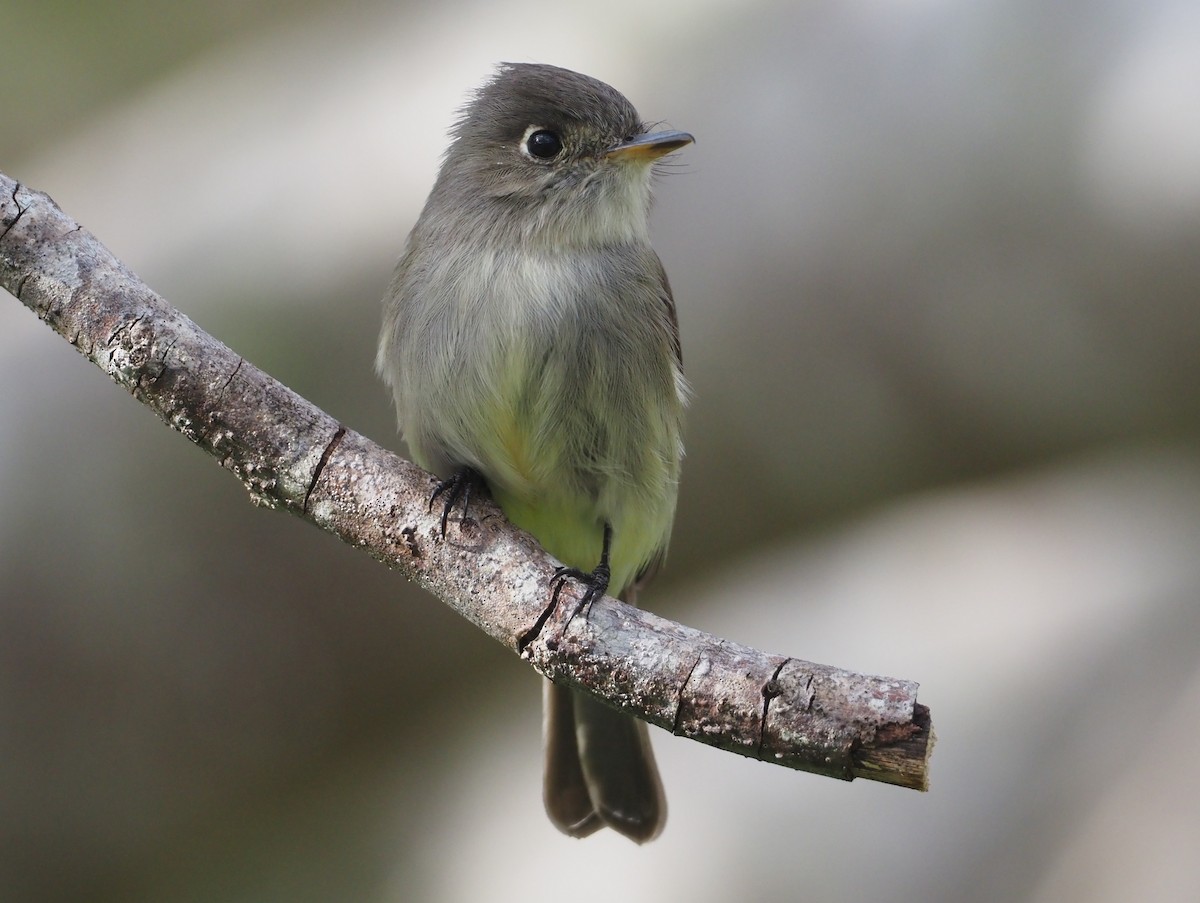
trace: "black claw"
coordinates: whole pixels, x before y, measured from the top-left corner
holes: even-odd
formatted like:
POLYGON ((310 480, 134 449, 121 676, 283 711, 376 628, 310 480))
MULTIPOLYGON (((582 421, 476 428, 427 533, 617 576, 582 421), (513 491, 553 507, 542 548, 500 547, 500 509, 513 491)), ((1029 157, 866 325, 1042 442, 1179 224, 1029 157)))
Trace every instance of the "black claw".
POLYGON ((567 579, 576 579, 585 586, 585 592, 569 616, 568 621, 580 612, 585 610, 598 598, 603 596, 607 589, 610 577, 610 573, 608 567, 602 565, 590 573, 575 568, 561 567, 557 568, 551 582, 553 589, 552 604, 556 603, 560 592, 567 579))
POLYGON ((606 523, 604 527, 604 534, 601 561, 593 571, 588 572, 572 567, 557 567, 550 583, 553 590, 551 602, 552 606, 556 604, 563 586, 567 579, 575 579, 584 585, 585 592, 567 619, 567 623, 581 611, 585 612, 595 600, 603 596, 607 590, 611 576, 609 556, 612 534, 612 527, 606 523))
POLYGON ((435 503, 440 496, 445 495, 440 523, 441 536, 445 538, 449 516, 453 509, 461 500, 463 521, 469 520, 469 503, 473 490, 482 483, 482 478, 475 470, 465 467, 457 471, 449 478, 438 483, 430 498, 428 511, 432 511, 435 503))

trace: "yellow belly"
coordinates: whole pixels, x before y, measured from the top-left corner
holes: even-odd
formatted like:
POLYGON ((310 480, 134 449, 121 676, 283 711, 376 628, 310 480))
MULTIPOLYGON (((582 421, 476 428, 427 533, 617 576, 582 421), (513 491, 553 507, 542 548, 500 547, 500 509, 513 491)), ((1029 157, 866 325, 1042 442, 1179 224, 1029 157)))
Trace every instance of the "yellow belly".
MULTIPOLYGON (((543 493, 535 497, 521 497, 495 487, 492 493, 507 516, 518 526, 535 536, 548 552, 567 566, 590 572, 599 564, 602 550, 604 520, 598 518, 594 505, 587 500, 543 493)), ((610 550, 611 575, 608 593, 617 596, 633 581, 641 570, 665 544, 666 538, 659 517, 636 518, 618 512, 614 518, 612 546, 610 550)))

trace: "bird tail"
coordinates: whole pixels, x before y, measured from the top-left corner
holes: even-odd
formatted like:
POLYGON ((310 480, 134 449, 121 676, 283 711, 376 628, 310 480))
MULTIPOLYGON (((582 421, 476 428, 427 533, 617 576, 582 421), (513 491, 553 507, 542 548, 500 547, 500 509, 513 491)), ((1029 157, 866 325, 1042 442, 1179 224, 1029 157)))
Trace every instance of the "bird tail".
POLYGON ((620 713, 588 695, 546 681, 544 695, 544 745, 545 749, 544 800, 549 819, 563 832, 574 837, 586 837, 606 825, 641 845, 659 835, 666 820, 666 801, 645 723, 620 713))

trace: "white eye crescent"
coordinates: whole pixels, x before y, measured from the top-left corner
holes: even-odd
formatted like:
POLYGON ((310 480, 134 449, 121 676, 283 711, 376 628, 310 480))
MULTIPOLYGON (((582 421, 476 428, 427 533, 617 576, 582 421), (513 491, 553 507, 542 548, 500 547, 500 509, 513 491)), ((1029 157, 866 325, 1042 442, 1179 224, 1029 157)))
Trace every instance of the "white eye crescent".
POLYGON ((531 125, 525 132, 521 144, 522 151, 527 156, 535 160, 546 161, 552 160, 560 155, 563 149, 563 145, 560 137, 556 132, 539 125, 531 125))

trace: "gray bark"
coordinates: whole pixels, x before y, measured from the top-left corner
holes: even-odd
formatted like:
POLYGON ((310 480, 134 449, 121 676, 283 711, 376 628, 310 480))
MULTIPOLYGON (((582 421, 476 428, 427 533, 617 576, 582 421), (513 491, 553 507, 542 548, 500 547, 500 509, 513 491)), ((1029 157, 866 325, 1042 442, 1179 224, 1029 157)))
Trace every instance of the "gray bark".
POLYGON ((744 647, 606 597, 572 618, 579 591, 568 581, 557 606, 550 606, 549 582, 557 563, 486 499, 472 500, 472 520, 453 524, 443 539, 437 512, 428 511, 434 477, 349 429, 234 353, 160 298, 47 197, 0 173, 0 283, 109 376, 241 480, 255 503, 286 510, 342 538, 418 583, 551 679, 588 691, 614 707, 682 736, 757 759, 848 780, 859 777, 925 790, 933 736, 928 708, 916 702, 917 683, 864 675, 744 647))

